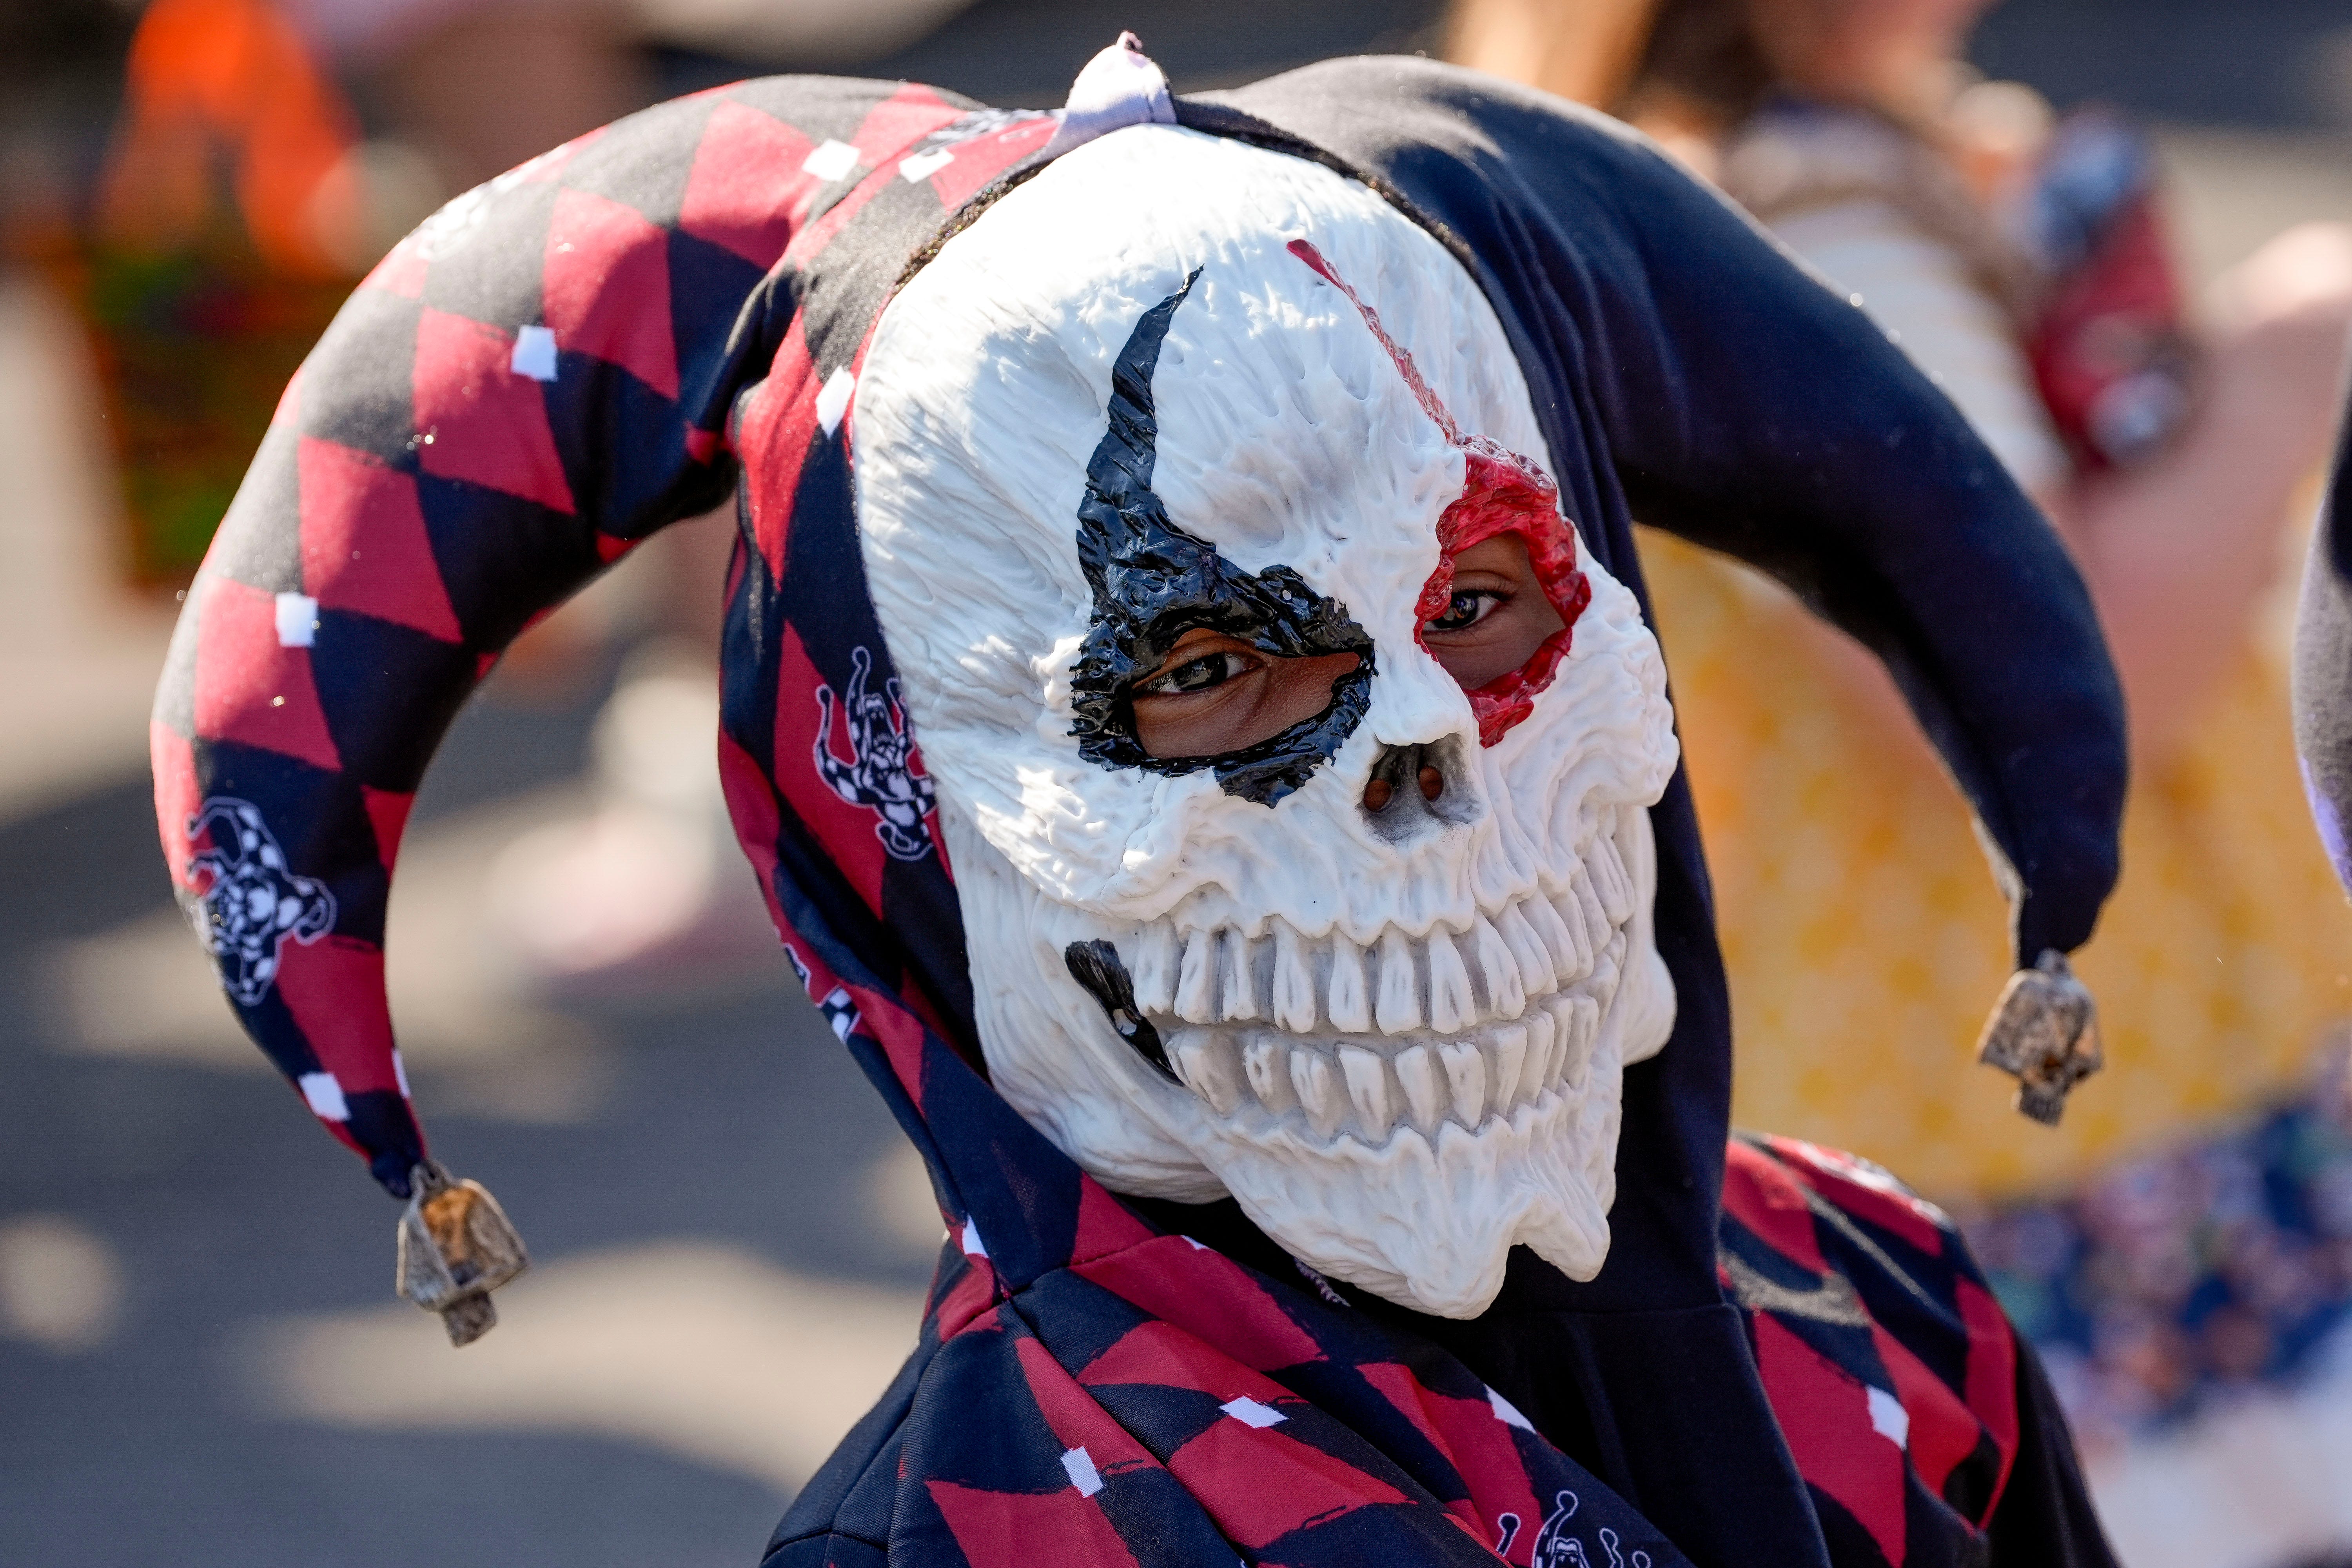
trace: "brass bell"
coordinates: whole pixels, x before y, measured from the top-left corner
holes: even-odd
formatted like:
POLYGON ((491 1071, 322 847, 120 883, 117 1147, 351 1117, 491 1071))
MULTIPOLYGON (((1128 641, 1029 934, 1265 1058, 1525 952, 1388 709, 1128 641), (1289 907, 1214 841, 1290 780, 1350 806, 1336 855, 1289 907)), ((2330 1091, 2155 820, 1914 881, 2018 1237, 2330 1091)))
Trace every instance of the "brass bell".
POLYGON ((483 1336, 498 1321, 490 1292, 520 1274, 530 1265, 525 1245, 493 1196, 475 1180, 453 1180, 439 1163, 427 1160, 412 1170, 412 1197, 397 1226, 396 1291, 423 1309, 440 1313, 453 1345, 463 1346, 483 1336))
POLYGON ((2066 1095, 2076 1083, 2104 1065, 2092 995, 2074 975, 2063 953, 2044 949, 2033 968, 2013 972, 1985 1026, 1978 1049, 1979 1063, 1999 1068, 2020 1079, 2016 1108, 2029 1118, 2053 1127, 2060 1121, 2066 1095))

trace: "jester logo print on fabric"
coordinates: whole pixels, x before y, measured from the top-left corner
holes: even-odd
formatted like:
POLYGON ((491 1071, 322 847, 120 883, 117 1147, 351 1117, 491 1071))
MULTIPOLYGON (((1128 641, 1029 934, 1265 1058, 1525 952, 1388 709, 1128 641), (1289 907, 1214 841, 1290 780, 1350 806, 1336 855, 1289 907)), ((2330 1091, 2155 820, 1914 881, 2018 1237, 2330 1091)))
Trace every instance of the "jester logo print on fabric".
POLYGON ((918 767, 895 677, 887 679, 879 692, 867 689, 872 663, 867 648, 853 648, 854 672, 842 703, 853 756, 845 762, 832 749, 835 693, 828 685, 816 687, 821 722, 812 752, 818 775, 845 803, 877 812, 877 835, 892 858, 919 861, 933 847, 923 821, 934 809, 934 784, 918 767))
MULTIPOLYGON (((1629 1556, 1620 1550, 1621 1539, 1615 1530, 1604 1526, 1598 1532, 1606 1564, 1594 1565, 1581 1540, 1570 1532, 1567 1526, 1579 1509, 1580 1500, 1574 1491, 1563 1489, 1555 1494, 1554 1506, 1543 1521, 1531 1547, 1530 1568, 1652 1568, 1651 1553, 1636 1549, 1629 1556)), ((1519 1515, 1507 1512, 1499 1516, 1496 1556, 1507 1558, 1523 1525, 1519 1515)))
POLYGON ((194 853, 190 861, 191 918, 205 949, 214 956, 224 988, 237 1005, 253 1007, 264 999, 277 978, 283 944, 289 937, 307 946, 333 927, 337 902, 322 881, 291 873, 281 848, 253 804, 229 797, 211 797, 188 819, 187 833, 192 845, 210 835, 210 847, 194 853))

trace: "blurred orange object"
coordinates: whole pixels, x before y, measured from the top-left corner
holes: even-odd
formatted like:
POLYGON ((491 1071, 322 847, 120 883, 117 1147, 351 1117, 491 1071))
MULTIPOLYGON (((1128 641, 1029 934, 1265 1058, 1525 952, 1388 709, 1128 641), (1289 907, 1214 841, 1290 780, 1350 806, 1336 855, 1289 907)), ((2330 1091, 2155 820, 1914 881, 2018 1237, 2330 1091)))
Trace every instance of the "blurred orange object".
POLYGON ((89 223, 33 242, 36 258, 70 300, 90 338, 121 481, 127 534, 121 554, 130 577, 142 585, 171 587, 192 576, 295 369, 326 327, 365 263, 365 193, 355 169, 356 120, 339 88, 312 60, 301 38, 268 0, 154 0, 140 21, 127 61, 125 101, 89 223))
POLYGON ((126 104, 100 193, 98 226, 103 240, 159 252, 198 243, 210 223, 215 205, 215 162, 224 153, 233 161, 236 199, 253 247, 265 266, 285 276, 317 279, 345 275, 361 225, 361 193, 346 162, 356 136, 353 117, 341 92, 315 66, 300 37, 266 0, 154 0, 138 26, 127 65, 126 104))

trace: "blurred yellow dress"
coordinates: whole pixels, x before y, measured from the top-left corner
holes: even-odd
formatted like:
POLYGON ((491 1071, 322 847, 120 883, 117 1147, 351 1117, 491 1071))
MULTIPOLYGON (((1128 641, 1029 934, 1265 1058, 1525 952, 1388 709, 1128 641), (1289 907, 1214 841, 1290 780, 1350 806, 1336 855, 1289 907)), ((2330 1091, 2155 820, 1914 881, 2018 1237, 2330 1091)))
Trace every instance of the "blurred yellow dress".
MULTIPOLYGON (((2309 822, 2288 727, 2285 604, 2254 620, 2233 667, 2212 689, 2192 738, 2165 765, 2135 777, 2126 816, 2122 878, 2077 968, 2098 999, 2108 1067, 2073 1093, 2059 1130, 2029 1123, 2011 1108, 2011 1080, 1973 1062, 1974 1039, 2010 969, 2006 916, 1959 795, 1914 727, 1889 733, 1887 715, 1903 711, 1884 675, 1765 577, 1662 536, 1641 536, 1714 883, 1735 1016, 1737 1121, 1867 1153, 1933 1194, 1998 1196, 2072 1181, 2095 1163, 2297 1086, 2315 1047, 2352 1008, 2352 917, 2309 822)), ((1943 386, 2029 489, 2057 478, 2065 460, 1979 260, 1918 202, 1885 199, 1891 181, 1834 174, 1778 205, 1748 196, 1780 238, 1869 310, 1943 386)), ((1791 193, 1796 163, 1783 144, 1762 172, 1791 193)))
POLYGON ((2295 1084, 2320 1038, 2352 1008, 2352 918, 2309 824, 2289 737, 2284 646, 2252 636, 2190 742, 2165 768, 2135 780, 2125 819, 2123 876, 2077 968, 2099 1001, 2108 1068, 2075 1090, 2058 1130, 2030 1123, 2011 1109, 2011 1080, 1973 1062, 1974 1037, 2009 972, 2005 911, 1958 792, 1916 731, 1890 737, 1803 607, 1769 579, 1658 534, 1641 538, 1714 882, 1735 1018, 1735 1121, 1867 1153, 1930 1194, 1995 1194, 2074 1178, 2094 1163, 2295 1084))

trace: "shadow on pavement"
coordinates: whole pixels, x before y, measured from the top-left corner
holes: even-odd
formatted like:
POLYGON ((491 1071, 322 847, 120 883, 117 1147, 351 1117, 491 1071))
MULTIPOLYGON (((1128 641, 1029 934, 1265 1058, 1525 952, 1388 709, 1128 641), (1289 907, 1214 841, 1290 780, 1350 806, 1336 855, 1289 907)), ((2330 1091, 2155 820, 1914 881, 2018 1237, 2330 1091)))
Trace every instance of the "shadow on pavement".
MULTIPOLYGON (((547 1007, 599 1064, 594 1091, 545 1111, 484 1111, 461 1054, 418 1064, 414 1088, 438 1154, 496 1190, 532 1247, 539 1269, 506 1295, 502 1326, 478 1350, 451 1352, 436 1322, 391 1297, 393 1205, 259 1059, 153 1040, 94 1047, 58 985, 61 955, 173 919, 142 777, 0 829, 0 1101, 10 1112, 0 1164, 0 1558, 93 1565, 142 1563, 404 1564, 749 1563, 797 1480, 879 1389, 909 1346, 938 1226, 911 1152, 777 958, 720 988, 623 1005, 547 1007)), ((476 705, 460 721, 421 800, 410 854, 430 858, 434 841, 577 773, 599 690, 559 714, 476 705)), ((220 1036, 222 1001, 176 967, 136 1005, 191 1037, 220 1036)))

